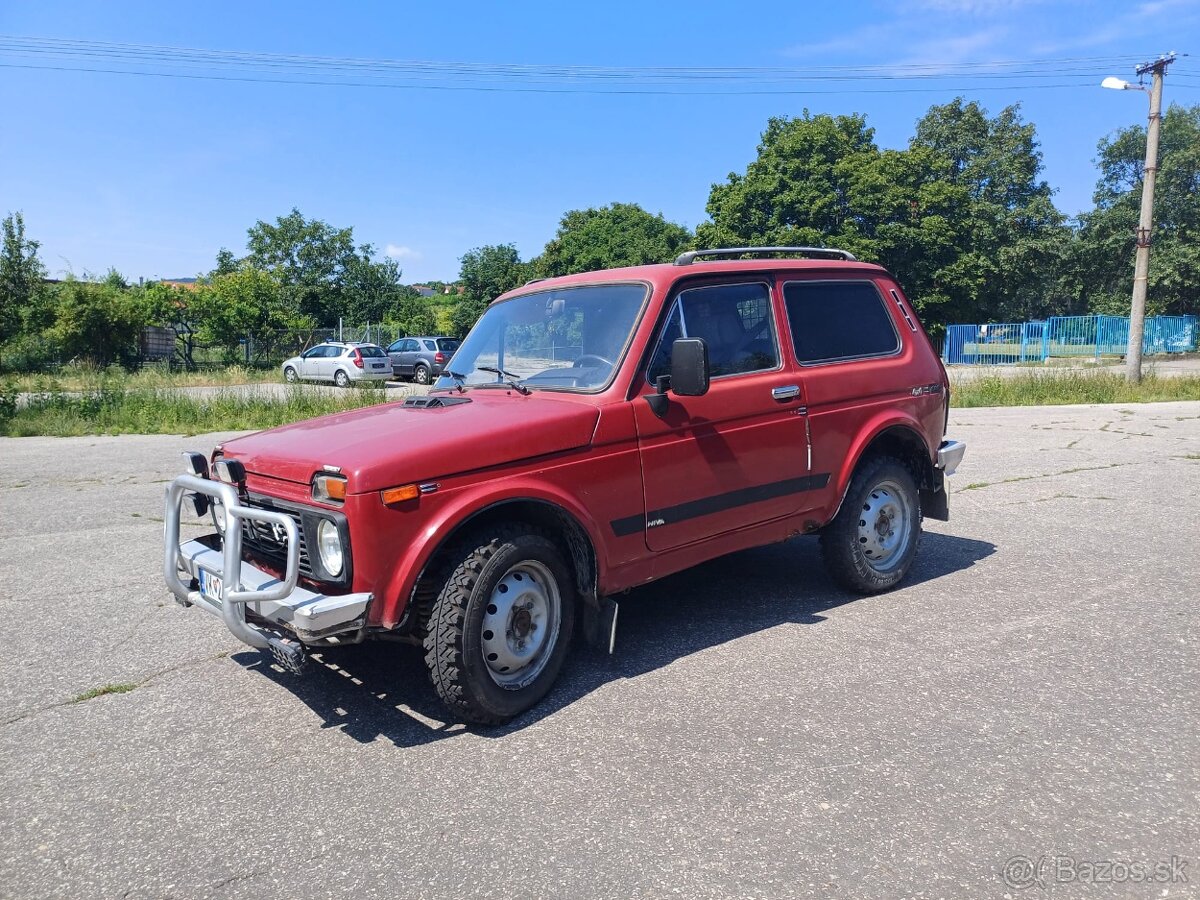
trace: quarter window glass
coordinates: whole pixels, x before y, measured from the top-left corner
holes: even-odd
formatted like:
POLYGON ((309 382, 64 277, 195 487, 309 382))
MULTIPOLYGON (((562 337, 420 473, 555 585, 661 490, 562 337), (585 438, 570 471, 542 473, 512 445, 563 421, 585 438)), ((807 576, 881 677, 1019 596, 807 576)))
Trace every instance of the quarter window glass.
POLYGON ((683 292, 676 299, 648 370, 651 383, 660 375, 669 373, 672 341, 680 337, 701 337, 708 345, 712 377, 772 369, 779 365, 768 286, 760 283, 749 284, 708 286, 683 292))
POLYGON ((893 354, 899 348, 899 338, 880 295, 871 282, 792 282, 784 285, 784 296, 793 343, 798 360, 802 363, 815 363, 893 354))
POLYGON ((424 340, 423 343, 426 350, 430 351, 434 351, 437 349, 435 343, 431 340, 424 340))

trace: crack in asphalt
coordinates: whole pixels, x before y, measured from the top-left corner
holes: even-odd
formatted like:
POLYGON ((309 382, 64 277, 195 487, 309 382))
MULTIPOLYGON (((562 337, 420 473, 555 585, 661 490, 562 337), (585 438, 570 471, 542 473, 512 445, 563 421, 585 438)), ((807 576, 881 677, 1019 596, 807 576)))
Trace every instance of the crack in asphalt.
MULTIPOLYGON (((49 711, 69 706, 80 706, 106 694, 101 694, 86 700, 79 700, 77 696, 60 700, 27 710, 19 714, 0 721, 0 727, 18 723, 49 711)), ((135 688, 139 688, 164 675, 208 662, 212 662, 229 656, 229 651, 223 651, 214 655, 185 661, 153 671, 134 682, 135 688)))
POLYGON ((1113 468, 1134 465, 1134 463, 1112 463, 1107 465, 1086 467, 1078 467, 1056 472, 1011 477, 992 482, 981 482, 969 484, 953 493, 958 494, 974 490, 978 490, 1001 485, 1049 478, 1089 471, 1105 470, 1113 468))

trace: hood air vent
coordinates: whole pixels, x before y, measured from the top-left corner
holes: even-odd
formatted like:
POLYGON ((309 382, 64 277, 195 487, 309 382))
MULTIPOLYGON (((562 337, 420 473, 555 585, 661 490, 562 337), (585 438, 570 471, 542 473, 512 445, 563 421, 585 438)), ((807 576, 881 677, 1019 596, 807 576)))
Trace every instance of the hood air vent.
POLYGON ((415 396, 404 399, 403 407, 418 409, 434 409, 472 402, 470 398, 459 396, 415 396))

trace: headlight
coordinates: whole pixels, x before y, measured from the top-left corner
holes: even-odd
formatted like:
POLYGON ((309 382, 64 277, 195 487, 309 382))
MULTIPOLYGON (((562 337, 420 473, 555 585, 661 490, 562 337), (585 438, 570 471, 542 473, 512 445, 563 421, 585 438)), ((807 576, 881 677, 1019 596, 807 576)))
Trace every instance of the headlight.
POLYGON ((322 519, 317 530, 317 543, 321 563, 326 573, 333 577, 338 577, 342 573, 344 560, 340 534, 337 526, 332 520, 322 519))

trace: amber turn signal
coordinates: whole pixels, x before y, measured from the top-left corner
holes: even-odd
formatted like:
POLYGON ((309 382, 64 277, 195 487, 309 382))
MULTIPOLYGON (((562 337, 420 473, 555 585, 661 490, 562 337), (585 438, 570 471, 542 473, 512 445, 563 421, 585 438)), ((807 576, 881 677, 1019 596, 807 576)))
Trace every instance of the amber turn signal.
POLYGON ((319 474, 313 478, 312 498, 319 501, 339 503, 344 501, 347 493, 347 482, 344 477, 331 475, 319 474))
POLYGON ((380 491, 382 501, 386 504, 394 504, 419 498, 420 490, 416 484, 409 484, 380 491))

